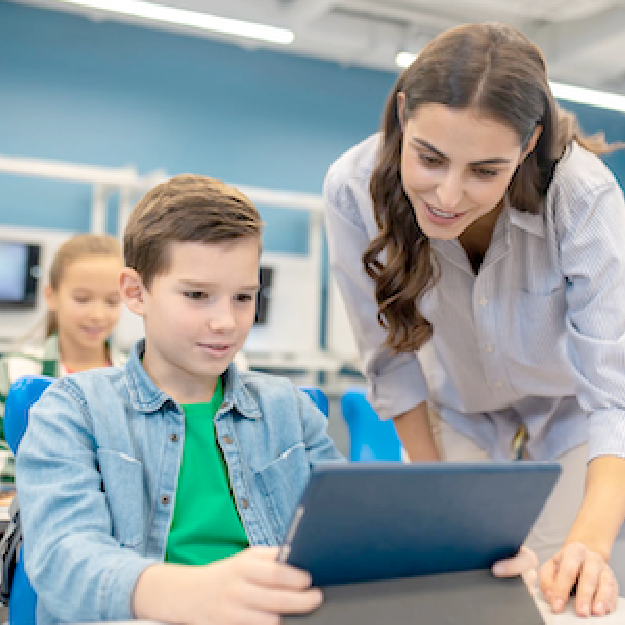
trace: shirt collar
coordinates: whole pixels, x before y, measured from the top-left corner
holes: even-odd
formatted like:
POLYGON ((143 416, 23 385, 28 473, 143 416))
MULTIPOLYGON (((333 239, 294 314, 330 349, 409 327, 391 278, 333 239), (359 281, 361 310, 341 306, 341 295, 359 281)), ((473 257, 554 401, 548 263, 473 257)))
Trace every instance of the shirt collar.
MULTIPOLYGON (((141 360, 145 350, 145 339, 139 339, 132 348, 129 359, 125 366, 128 383, 131 404, 136 411, 146 413, 156 413, 165 403, 169 402, 180 410, 179 404, 170 396, 158 387, 154 383, 143 368, 141 360)), ((225 413, 232 408, 236 409, 242 416, 256 420, 262 416, 259 406, 241 380, 240 376, 235 364, 231 363, 223 376, 224 400, 218 412, 218 417, 225 413)))

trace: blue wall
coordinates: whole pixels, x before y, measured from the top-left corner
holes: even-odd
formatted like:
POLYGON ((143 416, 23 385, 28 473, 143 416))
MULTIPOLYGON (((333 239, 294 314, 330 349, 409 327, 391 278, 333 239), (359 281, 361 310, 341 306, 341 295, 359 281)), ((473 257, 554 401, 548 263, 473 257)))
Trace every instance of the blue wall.
MULTIPOLYGON (((237 184, 319 193, 326 168, 342 151, 377 129, 384 100, 396 74, 343 67, 335 64, 266 51, 252 51, 225 44, 109 22, 94 22, 76 16, 23 6, 0 0, 0 153, 116 167, 133 164, 141 174, 161 167, 171 174, 189 171, 212 175, 237 184)), ((90 187, 29 178, 0 175, 0 224, 25 225, 83 231, 89 226, 90 187)), ((305 214, 266 209, 265 218, 269 223, 265 245, 271 250, 305 251, 307 232, 305 214)), ((577 112, 585 131, 605 130, 608 140, 625 139, 625 114, 564 103, 577 112)), ((625 152, 607 158, 620 180, 625 183, 625 152)))
MULTIPOLYGON (((266 51, 252 51, 199 38, 182 36, 109 22, 93 22, 76 16, 0 2, 0 153, 117 167, 132 163, 141 174, 162 167, 169 173, 192 172, 212 175, 237 184, 319 193, 326 168, 343 150, 377 129, 385 94, 394 82, 394 74, 342 68, 338 65, 266 51)), ((88 230, 90 187, 0 175, 0 223, 88 230)), ((306 222, 305 214, 270 214, 267 249, 281 249, 305 245, 306 228, 294 237, 292 228, 306 222)))

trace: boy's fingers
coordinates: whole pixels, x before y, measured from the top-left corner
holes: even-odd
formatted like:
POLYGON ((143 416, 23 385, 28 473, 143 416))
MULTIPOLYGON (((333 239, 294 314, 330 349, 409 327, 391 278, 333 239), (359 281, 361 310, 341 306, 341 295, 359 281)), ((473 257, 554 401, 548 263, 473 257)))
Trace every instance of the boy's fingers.
POLYGON ((242 567, 242 573, 246 579, 253 583, 266 588, 280 588, 300 591, 309 588, 313 582, 310 573, 287 564, 277 562, 275 559, 265 558, 263 553, 263 558, 253 559, 241 563, 242 567))
POLYGON ((258 546, 253 546, 248 548, 249 554, 262 559, 269 560, 276 560, 280 551, 280 547, 258 546))
POLYGON ((498 577, 512 577, 522 575, 537 567, 538 561, 534 552, 525 547, 521 547, 521 549, 517 555, 512 558, 500 561, 494 564, 492 568, 492 573, 498 577))
POLYGON ((252 609, 275 614, 305 614, 319 607, 324 599, 320 588, 311 588, 304 590, 293 590, 281 588, 264 588, 254 585, 250 585, 246 590, 245 599, 248 606, 252 609))

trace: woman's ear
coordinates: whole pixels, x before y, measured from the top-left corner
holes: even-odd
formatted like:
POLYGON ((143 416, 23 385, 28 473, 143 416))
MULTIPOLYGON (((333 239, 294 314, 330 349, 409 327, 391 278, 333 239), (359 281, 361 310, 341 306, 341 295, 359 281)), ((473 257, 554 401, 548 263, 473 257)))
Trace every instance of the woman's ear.
POLYGON ((543 129, 542 125, 537 124, 534 130, 526 148, 522 156, 522 161, 529 156, 535 148, 539 139, 543 129))
POLYGON ((403 119, 405 104, 405 93, 400 90, 397 94, 397 109, 396 111, 400 127, 403 131, 403 119))
POLYGON ((140 316, 144 316, 145 312, 145 302, 144 293, 145 289, 141 278, 137 272, 133 269, 128 267, 124 267, 121 272, 120 277, 120 288, 122 300, 131 311, 140 316))

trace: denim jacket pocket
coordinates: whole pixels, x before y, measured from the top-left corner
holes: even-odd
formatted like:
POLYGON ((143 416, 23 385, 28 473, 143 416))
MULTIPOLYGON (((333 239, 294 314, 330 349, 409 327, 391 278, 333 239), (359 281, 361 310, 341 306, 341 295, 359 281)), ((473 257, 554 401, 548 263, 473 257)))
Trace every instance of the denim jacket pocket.
POLYGON ((270 520, 280 541, 284 538, 289 521, 309 476, 309 465, 303 441, 297 442, 285 450, 275 459, 254 473, 254 477, 256 485, 265 502, 270 520))
POLYGON ((141 545, 144 539, 144 522, 143 505, 144 499, 143 466, 140 461, 118 451, 107 449, 99 449, 98 458, 104 491, 111 515, 113 537, 120 542, 121 547, 135 548, 141 545))

